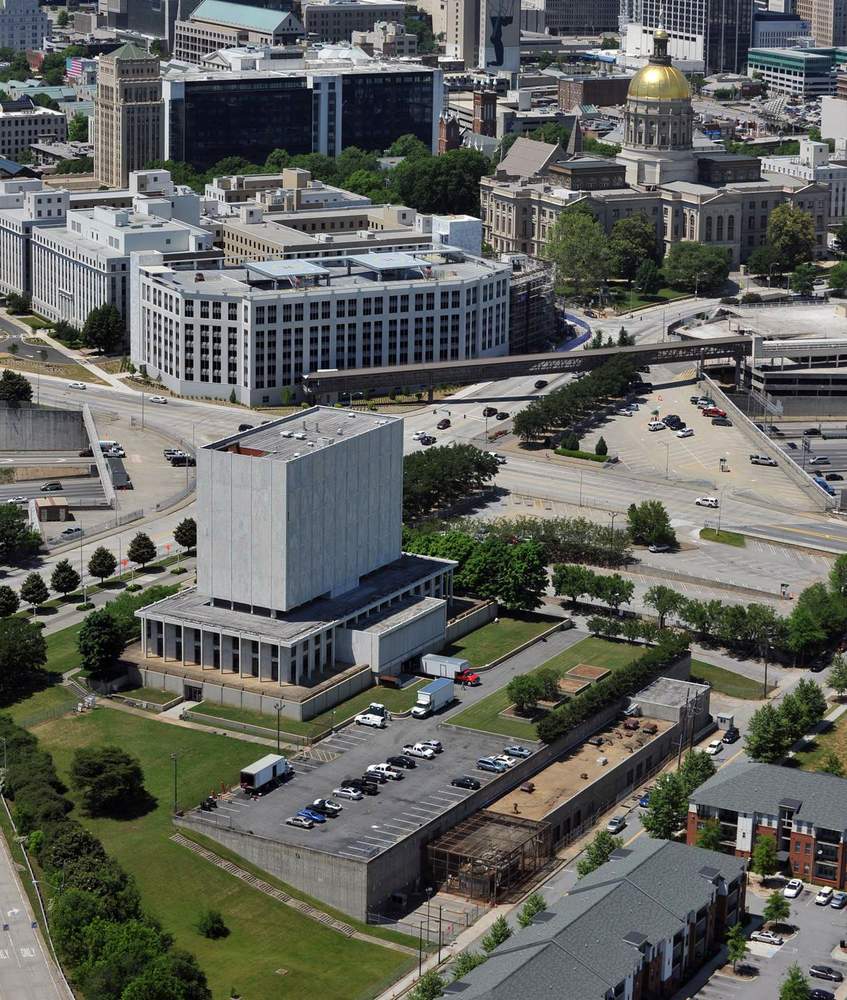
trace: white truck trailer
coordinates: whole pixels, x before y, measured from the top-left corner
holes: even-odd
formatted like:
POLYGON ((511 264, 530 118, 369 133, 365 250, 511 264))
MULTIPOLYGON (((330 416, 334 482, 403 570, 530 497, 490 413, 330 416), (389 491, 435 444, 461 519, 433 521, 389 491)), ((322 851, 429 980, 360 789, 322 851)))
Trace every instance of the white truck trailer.
POLYGON ((240 784, 242 789, 249 794, 261 794, 273 784, 286 779, 293 773, 292 767, 284 756, 276 754, 269 754, 241 770, 240 775, 240 784))
POLYGON ((468 660, 429 653, 421 656, 421 671, 428 676, 437 677, 447 677, 453 680, 457 673, 470 669, 470 664, 468 660))

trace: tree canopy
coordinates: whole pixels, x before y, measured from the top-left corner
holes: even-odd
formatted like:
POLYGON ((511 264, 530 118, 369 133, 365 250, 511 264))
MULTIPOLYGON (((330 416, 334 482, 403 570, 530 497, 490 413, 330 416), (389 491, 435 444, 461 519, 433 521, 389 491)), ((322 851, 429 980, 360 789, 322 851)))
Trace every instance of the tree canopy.
POLYGON ((139 800, 146 797, 143 782, 143 773, 140 763, 136 758, 115 746, 88 746, 77 749, 74 755, 70 771, 71 781, 75 789, 81 793, 85 810, 91 816, 119 816, 135 811, 139 800))
POLYGON ((126 329, 124 321, 120 313, 113 304, 106 303, 91 310, 86 320, 81 333, 81 338, 84 345, 95 349, 100 353, 111 353, 123 347, 126 339, 126 329))
POLYGON ((718 291, 725 283, 728 277, 731 259, 729 250, 715 245, 702 244, 691 241, 684 241, 673 244, 664 262, 663 270, 666 280, 672 287, 701 294, 718 291))
POLYGON ((32 398, 32 385, 26 377, 18 372, 6 368, 0 375, 0 402, 4 402, 13 407, 18 405, 22 402, 29 402, 32 398))
POLYGON ((558 283, 572 287, 577 298, 595 293, 608 277, 611 269, 611 256, 608 239, 600 223, 588 209, 578 207, 561 213, 548 234, 548 240, 543 252, 544 256, 555 264, 558 283))
POLYGON ((767 235, 767 244, 773 256, 774 262, 784 271, 794 271, 800 264, 810 261, 813 257, 815 245, 815 234, 814 221, 809 213, 791 204, 785 203, 772 208, 768 218, 767 235))

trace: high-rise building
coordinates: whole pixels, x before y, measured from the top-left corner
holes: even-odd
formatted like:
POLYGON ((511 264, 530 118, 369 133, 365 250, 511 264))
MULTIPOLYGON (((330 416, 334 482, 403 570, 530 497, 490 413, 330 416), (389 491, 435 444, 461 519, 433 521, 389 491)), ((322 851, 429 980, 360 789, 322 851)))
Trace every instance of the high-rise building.
POLYGON ((50 24, 48 16, 37 0, 0 0, 0 48, 8 48, 18 51, 43 48, 44 38, 50 36, 50 24))
POLYGON ((202 0, 189 17, 176 20, 174 28, 174 57, 179 60, 199 64, 207 53, 232 46, 273 46, 296 42, 303 34, 303 25, 291 11, 281 11, 218 0, 202 0))
POLYGON ((825 47, 839 47, 847 44, 847 0, 812 0, 811 7, 811 17, 812 35, 815 45, 825 47))
POLYGON ((127 185, 130 172, 142 169, 148 162, 162 158, 164 119, 159 59, 134 44, 127 44, 100 58, 95 104, 95 180, 106 187, 121 188, 127 185))

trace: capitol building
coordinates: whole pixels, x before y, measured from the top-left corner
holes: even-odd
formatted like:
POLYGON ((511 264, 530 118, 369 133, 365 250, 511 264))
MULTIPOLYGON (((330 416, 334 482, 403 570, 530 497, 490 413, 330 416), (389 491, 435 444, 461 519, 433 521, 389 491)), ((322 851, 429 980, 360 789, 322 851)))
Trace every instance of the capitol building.
POLYGON ((481 178, 480 195, 484 239, 498 253, 522 253, 541 258, 551 228, 560 214, 580 204, 589 207, 608 232, 619 219, 641 213, 654 220, 665 255, 675 243, 686 240, 726 247, 735 268, 766 241, 768 215, 779 204, 789 203, 811 214, 820 253, 825 252, 830 200, 828 185, 784 174, 763 172, 760 158, 729 153, 696 131, 689 83, 668 54, 668 34, 660 27, 654 35, 654 51, 648 62, 630 81, 620 131, 606 140, 619 142, 621 150, 615 159, 583 155, 577 125, 567 148, 520 138, 514 143, 491 177, 481 178))

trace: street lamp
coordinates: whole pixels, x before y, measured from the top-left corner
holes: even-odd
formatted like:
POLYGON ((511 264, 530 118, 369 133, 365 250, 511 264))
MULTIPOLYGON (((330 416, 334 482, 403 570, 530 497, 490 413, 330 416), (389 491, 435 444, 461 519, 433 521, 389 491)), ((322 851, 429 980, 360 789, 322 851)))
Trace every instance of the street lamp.
POLYGON ((277 752, 279 755, 280 749, 280 738, 281 712, 283 705, 280 701, 273 704, 277 714, 277 752))
POLYGON ((610 563, 614 550, 614 521, 619 512, 613 511, 608 512, 611 520, 610 535, 610 563))
POLYGON ((669 479, 669 442, 663 442, 666 449, 666 469, 665 476, 666 480, 669 479))
POLYGON ((173 812, 175 816, 178 811, 178 754, 175 752, 169 754, 173 764, 173 812))

